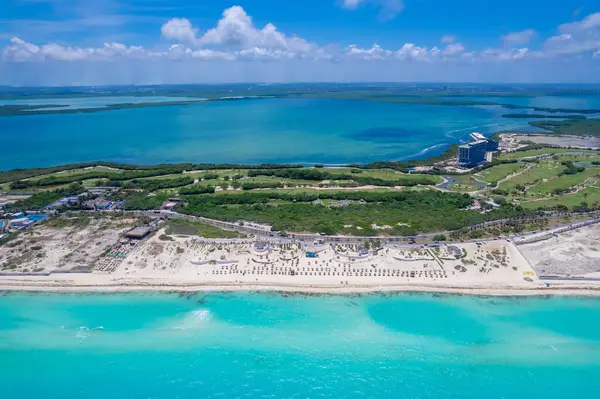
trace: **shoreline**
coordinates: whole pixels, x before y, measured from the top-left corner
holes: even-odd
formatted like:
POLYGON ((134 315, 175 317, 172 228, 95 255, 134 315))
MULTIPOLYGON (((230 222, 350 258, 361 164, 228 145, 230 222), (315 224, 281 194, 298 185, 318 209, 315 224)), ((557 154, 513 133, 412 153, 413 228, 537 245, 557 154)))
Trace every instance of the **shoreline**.
POLYGON ((266 293, 330 295, 365 294, 375 294, 379 293, 398 294, 408 293, 421 294, 438 294, 501 297, 529 297, 552 296, 600 297, 600 284, 558 284, 554 282, 550 287, 540 285, 536 287, 500 286, 454 286, 415 284, 380 284, 348 285, 342 286, 333 284, 311 285, 272 283, 209 283, 159 283, 155 282, 131 284, 87 284, 83 285, 52 283, 35 280, 21 280, 10 283, 0 280, 0 293, 11 292, 36 293, 79 294, 108 294, 149 292, 154 293, 185 293, 202 292, 209 293, 228 292, 255 292, 266 293))

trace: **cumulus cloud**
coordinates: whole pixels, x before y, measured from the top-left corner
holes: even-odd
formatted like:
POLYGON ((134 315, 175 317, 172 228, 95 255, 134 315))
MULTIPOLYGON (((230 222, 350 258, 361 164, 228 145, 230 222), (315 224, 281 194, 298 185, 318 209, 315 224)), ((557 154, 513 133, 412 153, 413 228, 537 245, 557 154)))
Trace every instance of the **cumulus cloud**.
POLYGON ((592 53, 600 49, 600 12, 586 16, 582 20, 560 25, 558 29, 559 34, 548 38, 544 43, 544 51, 547 56, 566 55, 570 55, 582 53, 592 53))
POLYGON ((140 46, 127 46, 121 43, 104 43, 104 46, 99 48, 64 46, 56 43, 52 43, 40 46, 27 42, 17 37, 13 37, 10 42, 11 44, 4 49, 3 54, 4 59, 17 62, 43 60, 70 61, 101 60, 112 60, 120 57, 133 58, 145 58, 154 55, 140 46))
POLYGON ((161 35, 167 39, 179 41, 193 43, 197 40, 196 35, 198 30, 194 28, 189 20, 184 18, 173 18, 166 23, 162 25, 161 30, 161 35))
POLYGON ((380 60, 395 59, 409 61, 431 62, 439 58, 442 53, 436 46, 430 49, 418 46, 412 43, 405 43, 403 46, 396 50, 392 50, 384 49, 376 43, 370 48, 361 48, 355 45, 348 46, 345 53, 348 57, 366 60, 380 60))
POLYGON ((419 47, 412 43, 405 43, 399 50, 394 53, 397 59, 404 60, 409 60, 430 62, 439 55, 440 51, 435 47, 430 50, 424 47, 419 47))
POLYGON ((465 52, 465 47, 460 43, 452 43, 454 44, 449 44, 446 48, 442 53, 443 55, 448 56, 452 56, 461 54, 465 52))
POLYGON ((214 28, 208 30, 203 35, 198 35, 198 29, 193 27, 190 21, 186 19, 173 18, 161 27, 162 36, 168 39, 182 42, 201 47, 214 47, 237 51, 241 54, 270 54, 275 58, 287 57, 292 58, 297 57, 301 58, 318 51, 318 47, 297 36, 288 36, 278 30, 272 23, 268 23, 261 29, 255 27, 251 18, 241 6, 234 6, 225 10, 214 28))
MULTIPOLYGON (((448 63, 465 61, 474 62, 503 62, 554 57, 583 53, 587 53, 589 57, 600 58, 600 13, 592 14, 580 20, 559 26, 557 34, 544 40, 542 48, 533 50, 517 43, 528 42, 536 33, 531 30, 511 33, 503 37, 505 46, 483 50, 469 50, 453 36, 447 35, 440 39, 445 46, 428 48, 409 41, 400 46, 385 48, 376 43, 369 47, 362 48, 354 44, 344 47, 337 45, 317 45, 302 38, 279 31, 274 24, 268 23, 261 28, 255 26, 252 19, 242 7, 234 6, 225 10, 213 28, 201 33, 187 18, 173 18, 160 27, 162 37, 176 42, 168 47, 159 44, 155 47, 130 46, 117 42, 107 42, 98 47, 80 47, 57 43, 39 44, 31 43, 17 37, 12 38, 2 52, 3 59, 10 62, 38 62, 47 60, 66 62, 113 61, 121 59, 165 59, 173 61, 233 61, 237 60, 252 61, 274 61, 299 60, 341 62, 345 60, 359 60, 366 61, 389 60, 431 63, 438 62, 448 63)), ((361 0, 355 1, 350 4, 360 5, 361 0)))
POLYGON ((514 49, 488 49, 482 52, 480 56, 483 60, 500 61, 514 61, 522 59, 527 56, 529 52, 529 48, 516 48, 514 49))
POLYGON ((11 39, 11 44, 3 50, 3 59, 14 62, 39 61, 62 61, 66 62, 87 61, 114 61, 120 59, 143 59, 162 58, 174 60, 196 59, 205 60, 234 60, 238 57, 237 53, 219 51, 208 49, 193 50, 181 44, 172 45, 166 51, 151 51, 141 46, 127 46, 121 43, 104 43, 103 47, 96 48, 88 47, 74 47, 53 43, 40 46, 28 42, 16 37, 11 39))
POLYGON ((379 45, 375 43, 371 48, 367 49, 360 48, 353 44, 347 47, 347 55, 354 57, 358 57, 367 60, 381 60, 386 59, 392 55, 392 51, 382 49, 379 45))
POLYGON ((581 27, 584 29, 591 29, 600 27, 600 12, 599 12, 589 15, 581 21, 581 27))
POLYGON ((289 37, 278 31, 276 27, 271 23, 266 24, 262 29, 258 29, 254 26, 251 18, 241 6, 234 6, 223 11, 223 16, 218 22, 216 27, 209 30, 198 40, 200 44, 218 45, 238 47, 246 47, 257 46, 272 49, 289 50, 293 52, 298 52, 305 53, 310 51, 312 46, 303 39, 295 36, 289 37))
POLYGON ((537 32, 532 29, 528 29, 522 31, 509 33, 508 35, 502 36, 502 40, 504 44, 509 46, 516 45, 521 45, 530 43, 532 39, 536 36, 537 32))

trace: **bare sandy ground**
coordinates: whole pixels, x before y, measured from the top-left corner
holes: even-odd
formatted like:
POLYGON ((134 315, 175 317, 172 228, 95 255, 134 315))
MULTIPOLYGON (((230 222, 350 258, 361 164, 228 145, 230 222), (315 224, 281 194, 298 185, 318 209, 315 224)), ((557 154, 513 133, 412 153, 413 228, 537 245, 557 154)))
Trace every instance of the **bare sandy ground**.
MULTIPOLYGON (((546 250, 537 248, 525 249, 505 240, 428 247, 403 245, 385 245, 377 250, 362 248, 352 245, 328 245, 313 243, 304 246, 295 242, 258 242, 250 238, 232 242, 225 240, 208 240, 193 236, 164 236, 164 229, 139 243, 123 240, 122 233, 131 227, 134 220, 107 221, 99 219, 82 228, 35 226, 29 235, 20 237, 21 243, 12 247, 0 247, 0 259, 21 263, 10 272, 40 269, 44 272, 56 271, 49 275, 22 276, 0 275, 0 290, 75 292, 190 291, 263 290, 314 293, 342 293, 387 291, 432 292, 487 295, 600 295, 600 282, 562 281, 549 284, 540 281, 522 251, 534 261, 539 262, 533 255, 546 250), (92 271, 88 273, 65 273, 61 271, 84 268, 92 271), (315 257, 307 257, 307 251, 315 253, 315 257), (43 246, 33 251, 31 246, 43 246)), ((576 231, 577 236, 564 238, 579 243, 582 232, 576 231)), ((589 237, 589 247, 598 238, 589 237)), ((600 235, 600 229, 595 225, 595 234, 600 235)), ((552 243, 542 242, 534 245, 547 245, 552 243)))
POLYGON ((89 223, 86 227, 76 226, 52 227, 42 223, 24 232, 14 240, 0 247, 0 272, 36 272, 40 273, 58 270, 69 270, 79 268, 89 268, 106 251, 118 242, 123 232, 131 227, 133 219, 89 218, 89 223))
MULTIPOLYGON (((0 289, 67 291, 193 290, 255 290, 259 289, 316 292, 400 291, 404 290, 453 292, 474 291, 490 293, 507 289, 537 289, 540 285, 526 260, 512 243, 500 240, 479 244, 442 245, 436 248, 388 245, 377 250, 360 248, 355 245, 336 245, 310 244, 304 248, 300 243, 258 242, 251 239, 236 242, 212 241, 190 236, 165 236, 163 229, 140 243, 124 243, 118 237, 118 231, 91 225, 78 233, 62 231, 73 238, 57 237, 58 242, 77 241, 72 237, 86 236, 85 240, 72 245, 77 248, 90 246, 103 248, 101 255, 87 251, 91 273, 79 274, 54 273, 48 276, 0 276, 0 289), (95 234, 101 234, 117 248, 108 254, 102 245, 95 245, 95 234), (316 257, 307 257, 307 251, 314 252, 316 257)), ((57 252, 41 259, 45 271, 50 270, 65 256, 59 254, 63 244, 53 243, 48 246, 57 252)), ((61 269, 68 269, 80 264, 80 258, 71 257, 61 269)), ((27 239, 13 250, 32 245, 27 239)), ((43 233, 47 227, 35 228, 43 233)))
POLYGON ((593 137, 586 137, 567 135, 541 135, 515 135, 513 136, 516 141, 530 141, 536 143, 540 143, 554 145, 586 148, 591 147, 600 147, 600 139, 593 137))
POLYGON ((519 247, 524 256, 527 257, 536 272, 543 275, 588 275, 600 272, 600 224, 593 225, 563 233, 544 241, 530 244, 524 244, 519 247))

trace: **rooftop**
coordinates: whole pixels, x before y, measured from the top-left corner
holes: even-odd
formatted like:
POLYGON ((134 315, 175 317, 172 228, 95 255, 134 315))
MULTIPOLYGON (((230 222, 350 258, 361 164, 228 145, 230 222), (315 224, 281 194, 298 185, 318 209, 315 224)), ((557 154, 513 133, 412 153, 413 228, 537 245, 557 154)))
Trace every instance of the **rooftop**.
POLYGON ((475 141, 460 145, 459 147, 464 148, 468 148, 472 147, 476 145, 485 144, 487 144, 487 140, 478 140, 476 141, 475 141))
POLYGON ((488 140, 483 134, 476 132, 472 133, 471 132, 470 136, 473 140, 478 141, 488 141, 488 140))
POLYGON ((128 238, 141 239, 148 235, 151 231, 150 227, 140 226, 141 227, 136 227, 124 234, 128 238))

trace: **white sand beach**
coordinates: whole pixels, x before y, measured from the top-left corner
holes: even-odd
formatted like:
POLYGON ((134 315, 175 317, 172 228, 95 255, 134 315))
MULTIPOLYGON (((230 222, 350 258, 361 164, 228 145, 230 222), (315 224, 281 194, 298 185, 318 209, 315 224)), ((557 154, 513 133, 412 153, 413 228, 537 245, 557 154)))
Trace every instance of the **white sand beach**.
MULTIPOLYGON (((255 239, 211 240, 194 236, 166 235, 164 228, 142 241, 126 239, 121 235, 126 228, 122 220, 92 222, 82 230, 35 226, 28 235, 9 246, 0 247, 0 262, 11 267, 9 271, 3 268, 0 278, 0 289, 39 291, 121 291, 154 290, 166 291, 273 290, 307 292, 427 291, 490 295, 600 294, 600 283, 592 281, 553 281, 549 284, 538 279, 540 254, 553 253, 536 247, 553 244, 551 240, 519 247, 506 240, 424 246, 403 244, 385 244, 374 249, 355 244, 333 244, 276 240, 269 242, 255 239)), ((560 240, 577 241, 586 229, 600 229, 595 226, 565 234, 560 240)), ((580 270, 590 270, 585 263, 580 270)))

